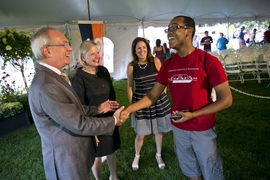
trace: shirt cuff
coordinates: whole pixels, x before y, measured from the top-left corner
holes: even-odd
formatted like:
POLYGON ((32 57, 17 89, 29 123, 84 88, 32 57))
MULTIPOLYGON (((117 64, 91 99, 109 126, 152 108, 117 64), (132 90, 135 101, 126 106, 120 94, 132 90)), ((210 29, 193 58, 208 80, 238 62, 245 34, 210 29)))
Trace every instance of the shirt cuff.
POLYGON ((115 120, 115 126, 117 123, 117 118, 114 116, 113 116, 115 120))

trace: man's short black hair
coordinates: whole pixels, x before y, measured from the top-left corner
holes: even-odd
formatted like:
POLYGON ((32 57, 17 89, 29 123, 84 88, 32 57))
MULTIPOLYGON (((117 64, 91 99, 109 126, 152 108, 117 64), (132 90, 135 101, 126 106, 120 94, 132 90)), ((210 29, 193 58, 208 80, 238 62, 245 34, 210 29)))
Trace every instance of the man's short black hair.
POLYGON ((195 23, 194 19, 188 16, 180 15, 175 17, 172 19, 180 18, 184 18, 184 25, 189 27, 193 28, 192 37, 193 39, 195 32, 196 28, 195 30, 195 23))

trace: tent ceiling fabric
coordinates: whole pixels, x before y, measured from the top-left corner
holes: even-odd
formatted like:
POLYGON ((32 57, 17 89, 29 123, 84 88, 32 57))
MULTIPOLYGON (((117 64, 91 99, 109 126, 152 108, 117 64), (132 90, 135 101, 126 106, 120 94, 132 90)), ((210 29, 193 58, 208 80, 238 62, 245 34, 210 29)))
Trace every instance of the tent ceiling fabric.
MULTIPOLYGON (((138 34, 138 27, 142 28, 150 26, 161 27, 167 26, 170 20, 177 15, 185 15, 193 17, 197 24, 211 24, 219 22, 239 22, 247 20, 270 20, 270 13, 269 9, 270 5, 270 0, 167 0, 169 1, 161 0, 89 0, 90 6, 90 13, 91 21, 105 21, 106 35, 114 44, 113 56, 114 66, 114 71, 111 75, 116 79, 120 79, 126 77, 125 73, 127 65, 131 60, 130 46, 133 40, 138 34)), ((82 40, 77 35, 76 30, 78 27, 76 23, 71 23, 77 20, 88 20, 88 9, 87 0, 0 0, 0 32, 4 27, 15 28, 19 30, 35 32, 36 29, 42 26, 52 26, 63 32, 70 30, 73 48, 70 67, 77 63, 79 55, 78 48, 82 40)))
MULTIPOLYGON (((193 17, 197 23, 236 22, 234 21, 253 20, 270 20, 270 13, 269 9, 270 5, 270 0, 170 0, 166 1, 162 0, 89 0, 90 6, 90 16, 92 21, 105 21, 109 24, 120 23, 134 23, 143 22, 147 25, 167 25, 169 21, 175 16, 180 15, 185 15, 193 17)), ((44 25, 57 25, 76 20, 88 20, 88 15, 87 0, 48 0, 44 1, 38 0, 1 0, 0 13, 0 29, 7 27, 39 26, 44 25)))

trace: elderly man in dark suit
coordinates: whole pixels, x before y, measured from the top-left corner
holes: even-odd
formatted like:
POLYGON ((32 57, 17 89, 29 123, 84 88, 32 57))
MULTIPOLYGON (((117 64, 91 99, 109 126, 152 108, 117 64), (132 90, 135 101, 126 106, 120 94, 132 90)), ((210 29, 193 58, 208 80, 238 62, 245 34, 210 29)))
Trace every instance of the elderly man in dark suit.
POLYGON ((103 103, 98 107, 93 107, 83 106, 71 86, 61 76, 61 69, 70 63, 70 55, 72 48, 69 44, 67 39, 62 33, 51 27, 44 27, 37 31, 33 36, 31 42, 31 47, 37 61, 36 73, 31 85, 29 93, 29 102, 32 115, 37 129, 41 138, 42 146, 42 150, 46 179, 51 180, 56 180, 60 179, 69 180, 83 180, 90 179, 89 174, 95 158, 95 141, 93 135, 112 134, 116 125, 120 126, 124 122, 119 118, 119 114, 123 107, 117 110, 112 117, 102 118, 93 118, 92 116, 98 113, 103 113, 118 107, 118 102, 108 101, 103 103))

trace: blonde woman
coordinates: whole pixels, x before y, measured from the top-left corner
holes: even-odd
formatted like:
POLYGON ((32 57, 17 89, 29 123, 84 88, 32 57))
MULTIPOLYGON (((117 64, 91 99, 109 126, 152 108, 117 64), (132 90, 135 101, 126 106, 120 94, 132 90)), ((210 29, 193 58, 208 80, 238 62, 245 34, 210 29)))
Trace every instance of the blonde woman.
MULTIPOLYGON (((96 44, 89 40, 85 40, 80 46, 80 64, 83 66, 79 68, 74 76, 72 81, 72 85, 74 89, 81 101, 83 105, 92 105, 90 106, 98 105, 102 102, 106 101, 107 99, 112 100, 116 100, 115 91, 111 79, 110 75, 107 69, 103 66, 99 66, 100 57, 99 50, 96 44)), ((107 160, 110 171, 110 180, 117 180, 118 178, 116 172, 116 150, 120 148, 120 139, 118 127, 116 125, 113 135, 102 135, 96 137, 96 145, 97 143, 96 151, 96 155, 95 162, 92 168, 93 175, 95 176, 96 180, 101 180, 101 156, 107 156, 107 160)), ((109 112, 98 116, 99 117, 104 117, 111 116, 113 112, 109 112)))

